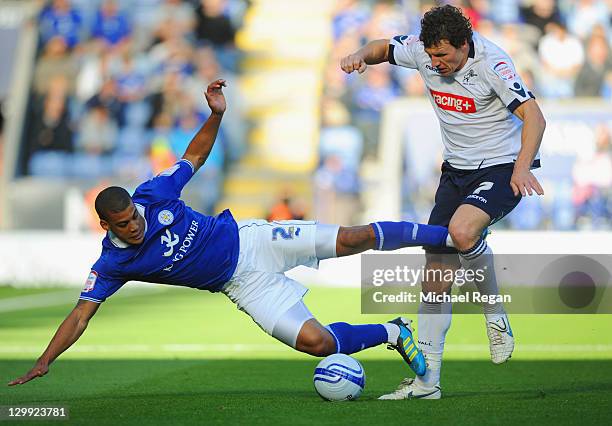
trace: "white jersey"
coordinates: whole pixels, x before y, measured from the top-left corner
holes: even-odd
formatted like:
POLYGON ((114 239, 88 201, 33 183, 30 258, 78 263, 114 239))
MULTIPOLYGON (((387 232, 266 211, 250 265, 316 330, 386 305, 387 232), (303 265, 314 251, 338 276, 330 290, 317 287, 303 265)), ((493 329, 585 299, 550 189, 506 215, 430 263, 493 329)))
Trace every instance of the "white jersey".
MULTIPOLYGON (((457 72, 449 76, 441 76, 431 64, 431 60, 418 36, 412 35, 395 36, 390 42, 389 53, 389 62, 395 65, 416 69, 420 72, 427 89, 427 93, 440 123, 442 139, 445 147, 443 157, 451 166, 461 169, 474 169, 516 161, 520 149, 522 121, 513 115, 513 111, 524 102, 534 97, 519 77, 510 58, 502 49, 474 32, 466 64, 457 72)), ((538 159, 533 166, 539 165, 538 159)))

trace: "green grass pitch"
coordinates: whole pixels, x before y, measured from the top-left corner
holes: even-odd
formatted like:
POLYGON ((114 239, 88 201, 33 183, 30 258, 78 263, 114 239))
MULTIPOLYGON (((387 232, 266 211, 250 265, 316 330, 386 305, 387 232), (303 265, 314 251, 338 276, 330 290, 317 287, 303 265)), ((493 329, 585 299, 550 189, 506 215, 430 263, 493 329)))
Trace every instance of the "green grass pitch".
MULTIPOLYGON (((129 285, 102 305, 80 341, 51 366, 49 375, 22 386, 10 388, 4 384, 27 371, 76 300, 78 290, 62 289, 18 290, 0 286, 0 380, 0 405, 68 405, 71 423, 84 424, 400 424, 515 424, 528 421, 543 424, 609 424, 612 418, 612 315, 514 315, 511 320, 518 343, 512 361, 499 367, 490 363, 483 321, 481 315, 455 315, 448 337, 442 376, 443 399, 438 401, 376 401, 376 397, 393 389, 409 371, 397 354, 379 347, 355 355, 363 364, 367 373, 366 388, 360 400, 343 403, 327 403, 315 395, 311 375, 318 360, 287 348, 264 333, 222 295, 164 286, 144 286, 143 292, 129 285)), ((389 317, 359 314, 359 290, 314 288, 306 295, 305 302, 321 322, 345 321, 356 323, 388 321, 389 317)))

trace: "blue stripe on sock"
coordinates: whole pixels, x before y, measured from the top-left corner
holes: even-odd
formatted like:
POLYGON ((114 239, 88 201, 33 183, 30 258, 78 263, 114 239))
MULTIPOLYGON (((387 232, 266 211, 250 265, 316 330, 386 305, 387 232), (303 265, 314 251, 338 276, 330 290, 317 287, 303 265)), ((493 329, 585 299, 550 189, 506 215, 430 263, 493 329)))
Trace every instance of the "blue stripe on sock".
POLYGON ((468 260, 472 260, 476 258, 486 251, 487 247, 488 247, 486 241, 481 238, 472 248, 466 251, 462 252, 460 252, 460 254, 464 259, 468 260))

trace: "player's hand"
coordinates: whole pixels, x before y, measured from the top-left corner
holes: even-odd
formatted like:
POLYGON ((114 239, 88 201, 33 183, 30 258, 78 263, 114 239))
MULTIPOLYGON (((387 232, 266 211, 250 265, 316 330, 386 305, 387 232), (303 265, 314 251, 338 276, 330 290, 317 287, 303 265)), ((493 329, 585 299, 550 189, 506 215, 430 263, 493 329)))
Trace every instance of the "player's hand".
POLYGON ((226 109, 226 101, 223 93, 222 88, 227 86, 226 80, 222 79, 218 79, 208 85, 205 95, 206 100, 213 114, 223 114, 226 109))
POLYGON ((359 74, 361 74, 367 69, 367 65, 363 58, 359 55, 355 54, 351 54, 341 59, 341 69, 348 74, 352 73, 354 71, 358 71, 359 74))
POLYGON ((47 364, 43 362, 38 361, 34 367, 25 375, 14 380, 8 383, 9 386, 20 385, 38 377, 41 377, 47 374, 49 369, 47 364))
POLYGON ((519 196, 519 194, 523 196, 533 195, 534 190, 537 195, 543 195, 544 192, 540 184, 537 179, 530 170, 520 170, 514 169, 510 182, 510 185, 513 191, 515 196, 519 196))

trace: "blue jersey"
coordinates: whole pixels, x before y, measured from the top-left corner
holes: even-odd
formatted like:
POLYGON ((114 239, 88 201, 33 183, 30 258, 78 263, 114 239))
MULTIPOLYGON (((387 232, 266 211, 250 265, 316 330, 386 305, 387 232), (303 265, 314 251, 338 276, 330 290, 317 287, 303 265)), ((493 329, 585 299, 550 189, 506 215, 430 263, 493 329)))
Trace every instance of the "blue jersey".
POLYGON ((195 172, 193 166, 188 160, 181 160, 168 170, 138 187, 132 197, 135 206, 146 221, 144 240, 140 245, 128 245, 109 232, 102 242, 102 254, 93 266, 79 299, 101 303, 128 281, 133 280, 184 286, 217 292, 232 276, 236 268, 239 251, 238 227, 230 212, 226 210, 215 217, 207 216, 193 210, 179 199, 182 189, 195 172))

